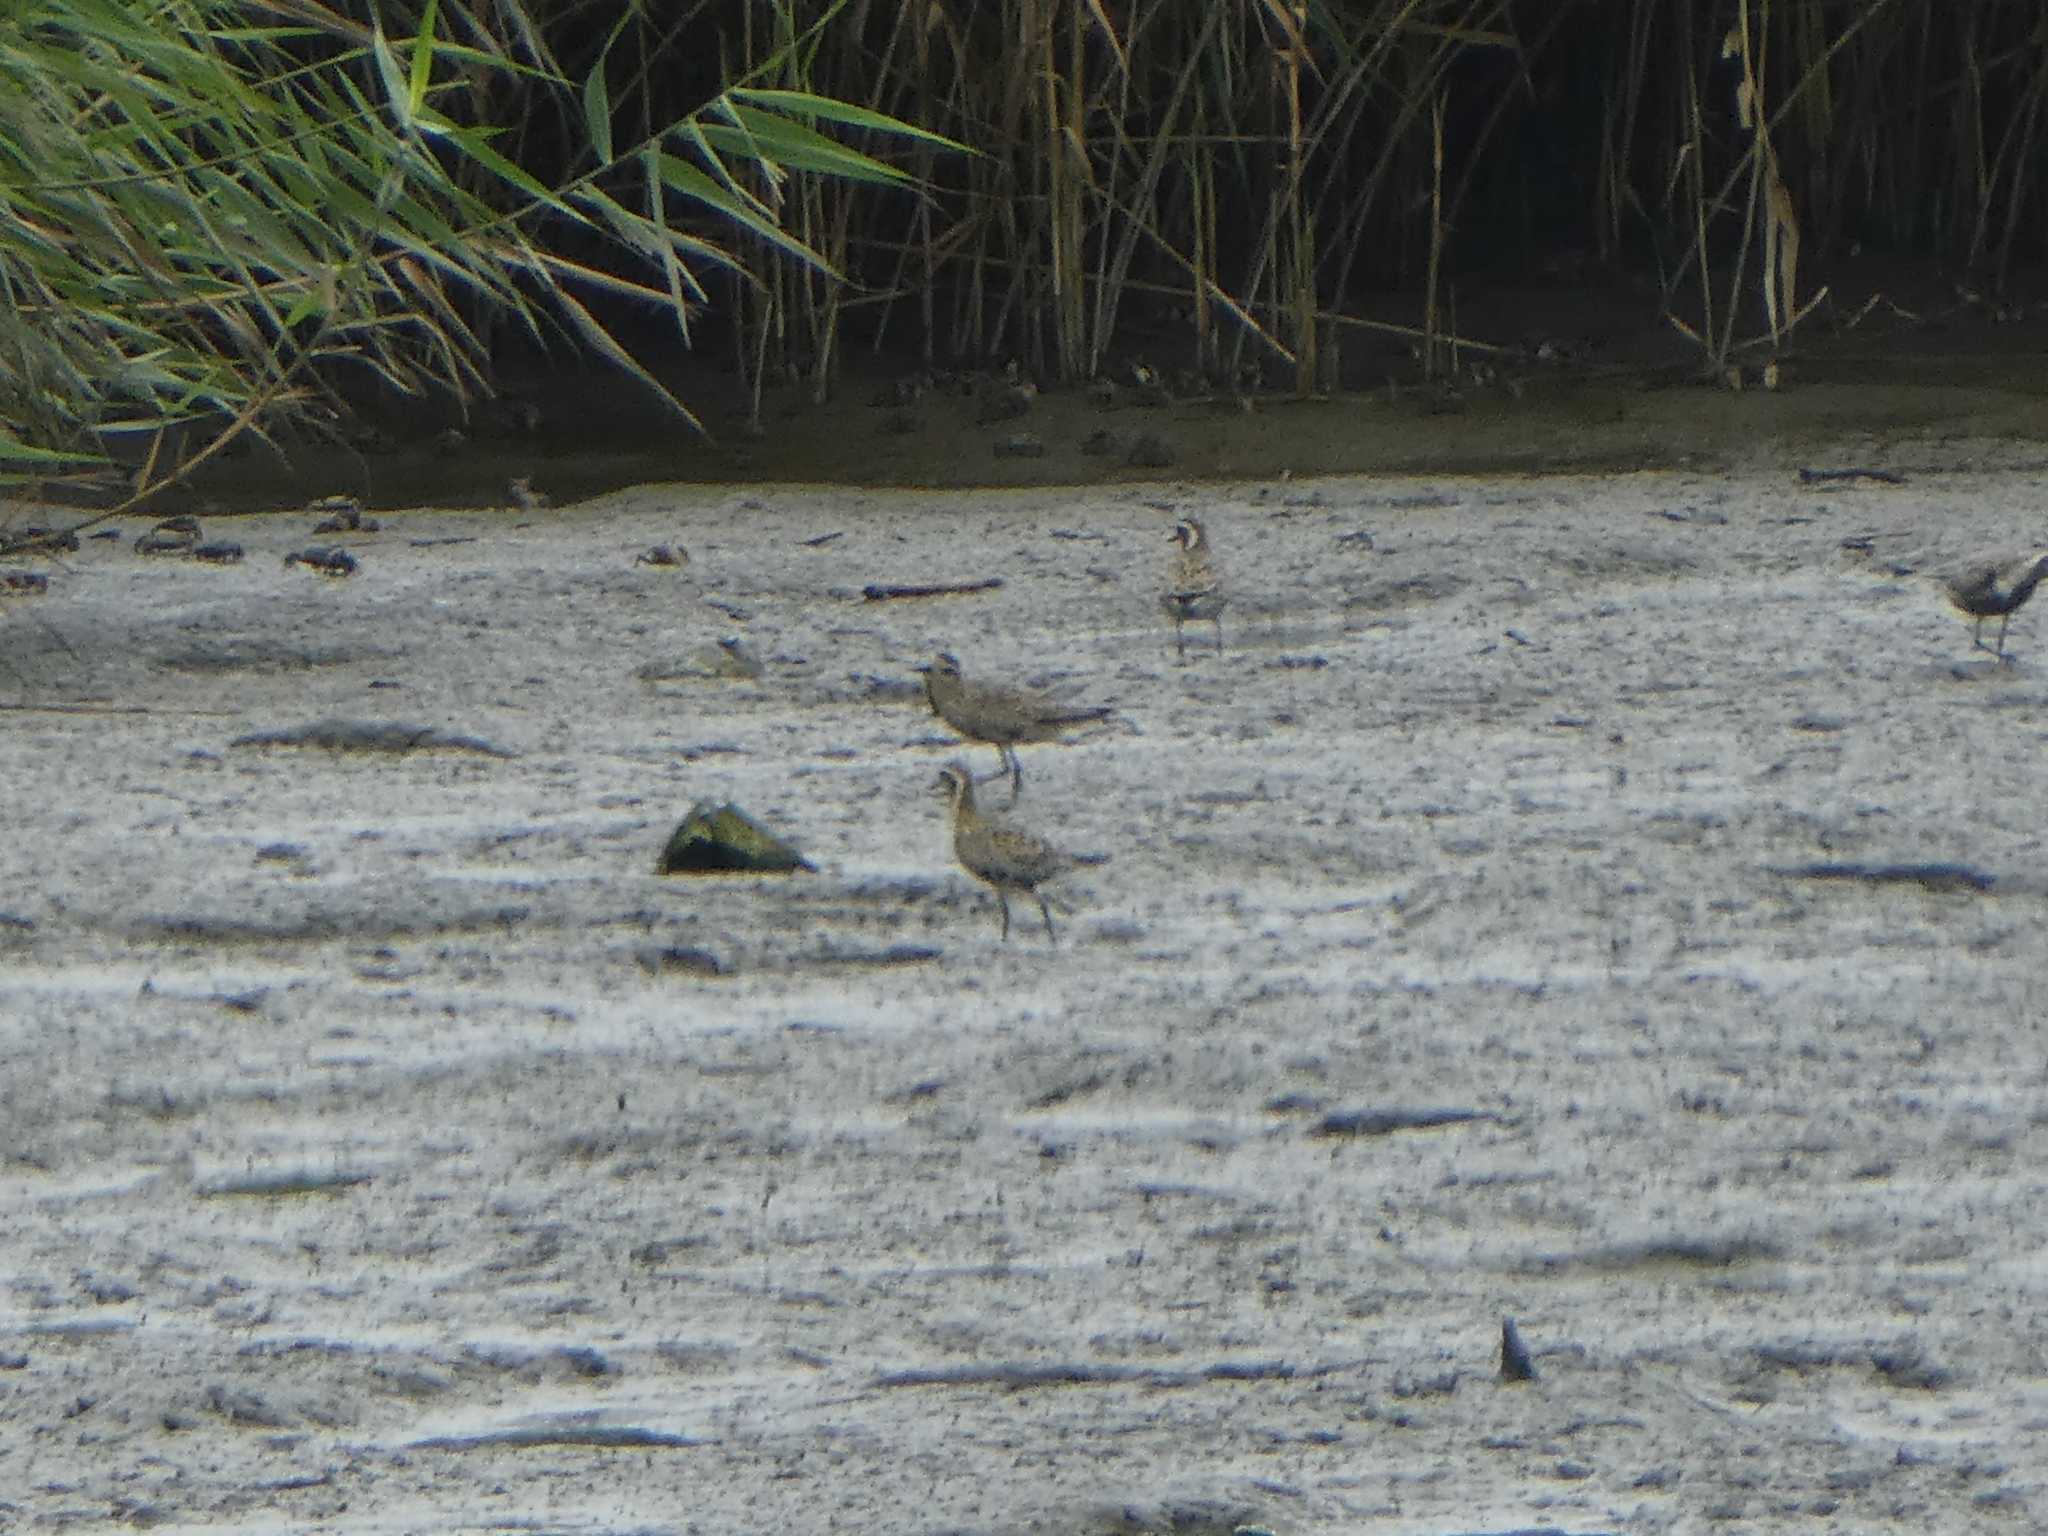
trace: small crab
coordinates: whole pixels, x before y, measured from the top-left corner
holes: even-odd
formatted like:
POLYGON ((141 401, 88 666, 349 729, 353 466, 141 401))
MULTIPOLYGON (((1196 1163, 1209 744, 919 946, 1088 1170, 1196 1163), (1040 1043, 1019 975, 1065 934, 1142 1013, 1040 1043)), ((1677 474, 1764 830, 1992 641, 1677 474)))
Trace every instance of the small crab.
POLYGON ((40 551, 74 553, 79 551, 80 543, 77 533, 70 529, 60 529, 38 524, 31 524, 20 530, 20 537, 24 544, 31 544, 40 551))
POLYGON ((713 668, 715 675, 748 680, 758 680, 763 674, 763 665, 738 636, 720 637, 716 642, 716 658, 713 668))
POLYGON ((143 555, 163 555, 189 552, 200 538, 200 526, 197 519, 189 515, 177 515, 158 522, 150 532, 137 538, 133 546, 136 552, 143 555))
POLYGON ((318 574, 334 577, 345 577, 354 574, 359 567, 355 557, 343 549, 315 546, 287 554, 284 558, 284 565, 301 564, 318 574))
POLYGON ((364 526, 360 503, 357 498, 345 495, 334 495, 317 499, 307 504, 307 511, 326 514, 312 531, 317 535, 361 530, 364 526))
POLYGON ((686 567, 692 562, 689 553, 682 545, 654 545, 636 556, 634 564, 678 568, 686 567))

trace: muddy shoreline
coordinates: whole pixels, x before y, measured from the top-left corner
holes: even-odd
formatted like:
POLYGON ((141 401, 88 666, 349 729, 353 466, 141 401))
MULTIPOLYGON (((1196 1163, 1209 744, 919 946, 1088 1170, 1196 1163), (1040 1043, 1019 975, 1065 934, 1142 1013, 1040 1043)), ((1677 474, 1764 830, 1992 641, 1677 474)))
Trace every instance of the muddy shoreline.
POLYGON ((0 1227, 11 1233, 0 1322, 0 1507, 27 1530, 100 1523, 363 1530, 536 1521, 554 1530, 1216 1531, 1744 1530, 2024 1528, 2039 1512, 2041 1151, 2039 785, 2048 609, 2014 621, 2011 666, 1987 662, 1925 581, 1871 569, 1843 541, 1944 555, 2038 536, 2036 441, 1868 435, 1709 473, 1389 476, 950 491, 642 486, 545 514, 385 509, 346 580, 285 566, 305 514, 207 519, 248 558, 219 569, 92 543, 6 613, 7 920, 0 945, 0 1227), (944 647, 974 668, 1117 709, 1110 726, 1026 752, 1023 817, 1067 845, 1112 855, 1053 887, 1060 948, 1027 922, 1003 945, 992 898, 953 867, 931 776, 960 746, 917 705, 914 665, 944 647), (817 873, 711 882, 657 878, 654 856, 690 804, 732 800, 796 840, 817 873), (1233 586, 1225 652, 1178 665, 1156 603, 1174 513, 1205 515, 1233 586), (327 718, 412 722, 508 752, 235 744, 327 718), (1966 863, 1984 885, 1811 877, 1800 866, 1966 863), (1006 578, 974 597, 869 603, 866 583, 1006 578), (1804 461, 1905 467, 1905 485, 1800 485, 1804 461), (1495 1379, 1504 1316, 1530 1343, 1537 1381, 1495 1379), (722 636, 743 639, 759 677, 692 670, 722 636), (688 546, 686 570, 634 564, 656 542, 688 546))

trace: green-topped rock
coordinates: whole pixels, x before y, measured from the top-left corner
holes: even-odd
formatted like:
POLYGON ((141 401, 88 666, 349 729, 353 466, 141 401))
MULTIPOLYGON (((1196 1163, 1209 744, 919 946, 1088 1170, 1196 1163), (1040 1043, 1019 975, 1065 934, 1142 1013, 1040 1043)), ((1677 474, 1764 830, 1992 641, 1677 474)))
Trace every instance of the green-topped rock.
POLYGON ((656 867, 659 874, 745 872, 786 872, 816 869, 793 846, 767 831, 732 803, 714 807, 697 804, 669 838, 656 867))

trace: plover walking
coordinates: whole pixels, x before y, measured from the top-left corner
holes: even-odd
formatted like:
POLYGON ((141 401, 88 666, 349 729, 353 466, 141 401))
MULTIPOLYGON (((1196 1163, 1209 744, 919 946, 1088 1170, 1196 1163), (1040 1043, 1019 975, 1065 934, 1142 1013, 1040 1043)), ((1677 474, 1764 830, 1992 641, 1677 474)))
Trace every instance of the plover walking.
POLYGON ((1003 940, 1008 941, 1012 921, 1007 896, 1012 890, 1030 895, 1038 904, 1049 941, 1058 942, 1048 904, 1037 888, 1080 862, 1034 834, 982 814, 975 803, 972 773, 964 762, 956 760, 942 769, 933 787, 949 799, 952 810, 952 834, 955 856, 963 869, 996 891, 1001 908, 1003 940))
POLYGON ((1105 707, 1070 709, 1042 695, 966 680, 957 659, 949 653, 941 653, 922 670, 927 698, 933 712, 969 740, 995 746, 1011 776, 1013 802, 1021 792, 1021 767, 1014 750, 1015 745, 1048 741, 1067 728, 1107 718, 1112 711, 1105 707))
POLYGON ((1179 519, 1172 533, 1176 546, 1167 588, 1161 602, 1174 624, 1178 659, 1185 659, 1184 625, 1188 622, 1211 622, 1215 627, 1217 652, 1223 651, 1220 614, 1227 602, 1203 522, 1192 515, 1179 519))

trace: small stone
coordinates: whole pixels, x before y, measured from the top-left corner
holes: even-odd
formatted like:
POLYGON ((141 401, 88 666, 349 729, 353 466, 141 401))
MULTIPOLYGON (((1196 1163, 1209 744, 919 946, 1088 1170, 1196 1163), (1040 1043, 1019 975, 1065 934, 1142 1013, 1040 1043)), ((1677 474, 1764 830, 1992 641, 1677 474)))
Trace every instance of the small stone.
POLYGON ((785 872, 816 869, 792 845, 770 833, 731 803, 719 806, 696 805, 671 835, 658 860, 657 873, 664 875, 680 873, 785 872))
POLYGON ((353 529, 358 526, 361 516, 361 506, 358 498, 344 494, 334 494, 316 498, 306 504, 306 511, 325 516, 339 528, 353 529))
POLYGON ((1537 1379, 1537 1372, 1530 1354, 1512 1318, 1503 1318, 1499 1374, 1503 1382, 1527 1382, 1537 1379))
POLYGON ((670 945, 666 946, 646 946, 636 951, 636 959, 641 968, 651 974, 678 973, 718 978, 729 973, 719 958, 708 951, 688 946, 670 945))

